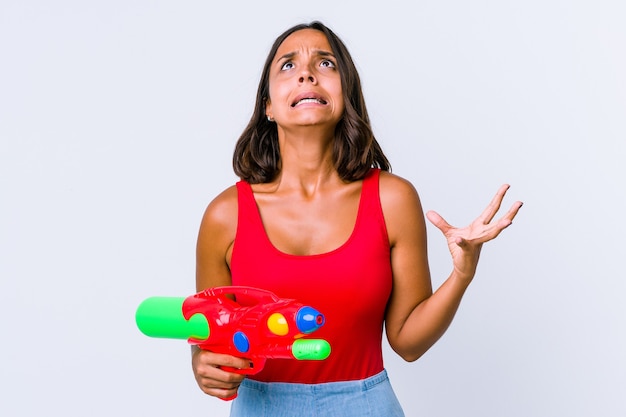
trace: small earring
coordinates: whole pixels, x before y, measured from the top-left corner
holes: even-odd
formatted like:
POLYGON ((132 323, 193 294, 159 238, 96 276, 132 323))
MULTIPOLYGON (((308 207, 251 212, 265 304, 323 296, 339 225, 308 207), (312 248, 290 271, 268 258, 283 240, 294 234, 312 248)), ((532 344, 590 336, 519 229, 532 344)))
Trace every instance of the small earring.
POLYGON ((267 119, 269 122, 273 122, 273 118, 272 120, 271 116, 267 115, 267 119))

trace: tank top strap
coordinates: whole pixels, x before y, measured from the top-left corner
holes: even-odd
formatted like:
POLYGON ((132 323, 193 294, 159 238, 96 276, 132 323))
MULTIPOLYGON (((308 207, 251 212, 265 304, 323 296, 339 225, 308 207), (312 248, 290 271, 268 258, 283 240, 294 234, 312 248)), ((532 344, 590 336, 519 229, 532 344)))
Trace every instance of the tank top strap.
POLYGON ((253 195, 252 189, 250 184, 243 180, 241 180, 236 183, 236 185, 238 192, 238 202, 239 206, 244 205, 244 206, 248 205, 252 203, 252 204, 256 205, 253 195))
POLYGON ((386 242, 388 242, 388 236, 380 200, 379 181, 381 169, 372 168, 363 180, 361 203, 359 215, 360 220, 364 221, 369 232, 375 231, 386 242))
POLYGON ((242 239, 251 239, 259 244, 266 241, 266 236, 265 231, 251 185, 247 182, 242 180, 236 183, 238 194, 238 215, 237 238, 242 239))
POLYGON ((380 169, 371 168, 363 180, 363 187, 362 191, 363 195, 368 201, 372 199, 378 199, 380 169))
MULTIPOLYGON (((374 231, 387 242, 388 237, 381 204, 380 202, 379 187, 380 169, 373 168, 364 176, 355 228, 353 235, 363 232, 368 233, 374 231)), ((263 246, 267 249, 273 248, 266 233, 261 217, 251 186, 248 182, 241 180, 236 183, 238 194, 238 215, 237 238, 242 239, 251 239, 260 245, 264 242, 263 246)))

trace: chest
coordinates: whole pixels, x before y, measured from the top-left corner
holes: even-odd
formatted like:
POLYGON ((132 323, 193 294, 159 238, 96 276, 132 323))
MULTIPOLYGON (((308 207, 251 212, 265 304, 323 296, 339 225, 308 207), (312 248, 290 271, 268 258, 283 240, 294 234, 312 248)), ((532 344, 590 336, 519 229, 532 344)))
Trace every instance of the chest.
POLYGON ((272 245, 281 252, 294 255, 313 255, 325 253, 332 251, 343 245, 350 237, 354 230, 359 211, 360 201, 360 189, 356 189, 334 195, 327 195, 309 199, 298 196, 284 197, 259 195, 256 199, 258 208, 264 229, 272 245))

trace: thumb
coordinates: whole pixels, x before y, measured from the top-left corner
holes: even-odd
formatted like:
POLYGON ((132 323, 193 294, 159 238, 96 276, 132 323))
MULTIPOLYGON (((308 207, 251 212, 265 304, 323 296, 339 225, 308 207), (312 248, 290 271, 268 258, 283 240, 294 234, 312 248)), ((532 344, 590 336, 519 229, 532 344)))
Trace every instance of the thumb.
POLYGON ((432 210, 431 210, 426 213, 426 216, 431 223, 440 230, 444 233, 453 227, 443 219, 443 217, 436 212, 432 210))

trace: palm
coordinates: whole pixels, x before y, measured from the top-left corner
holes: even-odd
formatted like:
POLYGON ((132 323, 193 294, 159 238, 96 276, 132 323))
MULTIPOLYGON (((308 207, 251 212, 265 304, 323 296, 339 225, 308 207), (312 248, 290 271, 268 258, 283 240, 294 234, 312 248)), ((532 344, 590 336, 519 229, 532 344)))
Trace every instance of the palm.
POLYGON ((504 184, 498 191, 485 210, 469 226, 462 228, 453 227, 437 213, 433 211, 426 212, 427 218, 445 235, 452 258, 455 270, 463 276, 470 278, 474 275, 478 262, 482 244, 496 238, 504 229, 510 225, 522 205, 519 201, 513 204, 507 213, 495 222, 492 222, 510 185, 504 184))

